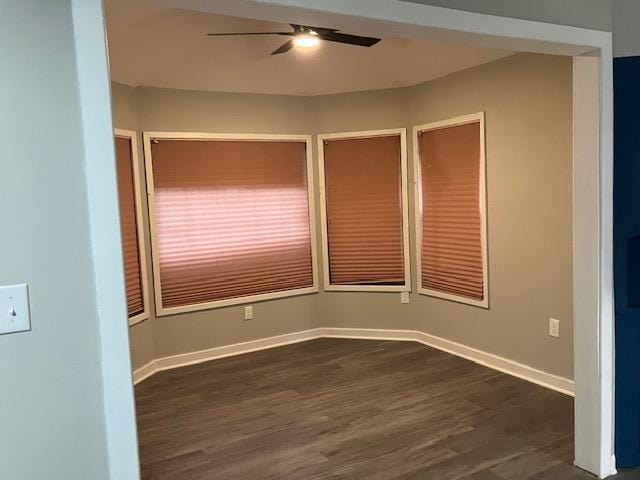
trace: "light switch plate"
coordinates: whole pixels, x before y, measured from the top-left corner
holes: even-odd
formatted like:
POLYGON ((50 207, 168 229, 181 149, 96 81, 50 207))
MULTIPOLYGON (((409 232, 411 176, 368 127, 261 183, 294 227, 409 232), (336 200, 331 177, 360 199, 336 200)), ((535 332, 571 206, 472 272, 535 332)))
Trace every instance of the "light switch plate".
POLYGON ((0 286, 0 335, 28 331, 31 329, 29 305, 28 292, 28 288, 26 284, 6 286, 0 286))

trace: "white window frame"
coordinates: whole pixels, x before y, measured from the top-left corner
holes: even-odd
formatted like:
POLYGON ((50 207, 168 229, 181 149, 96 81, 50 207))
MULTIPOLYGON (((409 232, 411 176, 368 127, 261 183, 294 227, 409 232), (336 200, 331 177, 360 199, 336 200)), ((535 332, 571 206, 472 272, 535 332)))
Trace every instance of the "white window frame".
POLYGON ((163 316, 232 306, 314 293, 318 293, 317 260, 317 254, 315 216, 312 140, 311 135, 265 134, 198 133, 194 132, 158 132, 151 131, 143 133, 147 186, 148 204, 150 224, 156 316, 163 316), (306 147, 306 163, 309 222, 312 262, 312 276, 313 284, 309 287, 232 298, 176 307, 163 308, 159 259, 154 253, 158 251, 158 243, 156 227, 155 196, 151 143, 152 139, 176 140, 260 141, 291 141, 304 143, 306 147))
POLYGON ((149 318, 149 288, 147 262, 143 217, 142 186, 140 175, 140 167, 138 149, 137 132, 132 130, 118 129, 114 129, 114 137, 125 138, 130 140, 134 190, 134 204, 136 212, 136 224, 140 270, 143 307, 143 312, 128 318, 128 322, 130 327, 146 320, 149 318))
POLYGON ((323 264, 324 291, 396 292, 411 292, 411 280, 409 244, 408 180, 407 151, 407 133, 406 128, 389 129, 321 134, 317 136, 320 202, 323 264), (403 247, 404 269, 404 285, 344 285, 332 284, 330 280, 328 236, 328 230, 326 204, 326 188, 325 169, 324 142, 328 140, 373 138, 399 135, 401 150, 401 170, 400 174, 402 199, 403 247))
POLYGON ((487 228, 486 167, 485 112, 478 112, 413 127, 414 182, 415 210, 415 224, 416 246, 415 264, 417 276, 417 290, 420 294, 489 309, 489 286, 488 263, 487 228), (480 156, 479 189, 481 232, 481 239, 483 274, 483 300, 479 301, 457 295, 436 291, 422 287, 422 214, 421 155, 419 143, 419 136, 423 132, 444 128, 469 124, 478 122, 480 126, 480 156))

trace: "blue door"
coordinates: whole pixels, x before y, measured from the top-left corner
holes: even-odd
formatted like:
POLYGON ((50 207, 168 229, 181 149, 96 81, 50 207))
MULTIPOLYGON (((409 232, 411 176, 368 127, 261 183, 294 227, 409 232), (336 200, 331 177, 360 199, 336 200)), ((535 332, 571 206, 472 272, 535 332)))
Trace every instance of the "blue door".
POLYGON ((640 467, 640 57, 615 58, 614 65, 614 261, 616 322, 616 440, 616 459, 619 467, 640 467))

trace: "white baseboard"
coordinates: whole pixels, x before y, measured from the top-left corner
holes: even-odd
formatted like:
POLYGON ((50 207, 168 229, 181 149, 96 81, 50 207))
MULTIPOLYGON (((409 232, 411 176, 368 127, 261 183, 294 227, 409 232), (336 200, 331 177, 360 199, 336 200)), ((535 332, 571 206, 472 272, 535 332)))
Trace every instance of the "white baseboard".
POLYGON ((134 384, 137 384, 148 378, 157 372, 156 361, 152 359, 152 361, 141 367, 133 371, 133 380, 134 384))
MULTIPOLYGON (((601 467, 599 472, 595 478, 602 479, 606 479, 616 475, 618 473, 615 454, 609 457, 604 463, 601 467)), ((574 466, 583 471, 593 475, 591 471, 586 469, 579 465, 574 461, 574 466)), ((596 466, 591 467, 594 471, 598 471, 598 467, 596 466)))
POLYGON ((277 347, 310 340, 320 338, 319 329, 308 330, 244 342, 203 350, 159 358, 134 371, 134 384, 137 384, 155 373, 161 371, 191 365, 208 361, 277 347))
POLYGON ((321 328, 322 337, 337 338, 371 339, 416 341, 423 344, 452 354, 469 360, 479 364, 574 397, 574 381, 569 379, 542 371, 521 363, 442 338, 419 331, 405 330, 388 330, 341 328, 321 328))
POLYGON ((604 471, 601 473, 600 478, 607 478, 610 476, 616 475, 617 474, 616 459, 615 454, 610 456, 609 464, 604 467, 604 471))
POLYGON ((142 367, 134 372, 134 383, 138 383, 159 371, 185 366, 230 356, 237 355, 320 338, 338 338, 415 341, 469 360, 479 364, 568 395, 574 396, 574 382, 569 379, 548 373, 514 361, 458 343, 415 330, 395 330, 322 327, 293 333, 182 354, 159 358, 142 367))

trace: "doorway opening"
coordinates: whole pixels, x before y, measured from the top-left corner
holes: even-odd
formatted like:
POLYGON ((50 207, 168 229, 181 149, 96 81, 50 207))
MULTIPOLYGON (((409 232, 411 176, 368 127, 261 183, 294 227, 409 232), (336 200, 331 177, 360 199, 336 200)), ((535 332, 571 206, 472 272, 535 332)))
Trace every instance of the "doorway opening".
MULTIPOLYGON (((607 37, 588 31, 572 32, 585 43, 580 42, 562 27, 553 28, 540 26, 531 36, 536 38, 513 40, 502 37, 483 35, 479 32, 463 32, 464 27, 458 23, 458 34, 448 30, 444 33, 444 27, 456 24, 456 15, 452 11, 450 19, 446 15, 438 18, 440 29, 429 24, 435 20, 419 21, 409 18, 413 5, 393 12, 376 12, 377 18, 373 18, 365 12, 331 11, 324 12, 285 7, 271 8, 267 5, 251 11, 250 16, 245 8, 245 4, 233 6, 231 2, 217 2, 216 6, 208 10, 210 15, 230 15, 240 18, 252 17, 256 21, 284 21, 298 25, 326 25, 337 30, 353 32, 363 36, 376 35, 382 38, 402 38, 418 41, 426 39, 462 43, 469 43, 471 36, 482 39, 480 45, 498 50, 497 46, 502 45, 505 50, 512 50, 528 53, 516 57, 544 54, 555 54, 572 55, 573 129, 574 134, 573 155, 573 201, 574 209, 571 215, 573 219, 572 265, 573 281, 570 289, 574 291, 572 308, 576 326, 574 355, 576 402, 576 463, 581 467, 600 475, 611 473, 613 468, 611 442, 609 438, 612 427, 608 417, 611 413, 611 383, 606 380, 610 377, 611 365, 606 353, 612 350, 602 347, 610 344, 610 328, 607 310, 610 305, 609 289, 610 283, 610 274, 605 267, 610 243, 607 235, 600 232, 607 232, 606 225, 610 219, 607 208, 610 191, 606 176, 610 158, 610 138, 606 135, 610 126, 609 98, 605 95, 600 95, 600 88, 607 89, 608 77, 601 75, 600 62, 610 62, 607 37), (601 48, 601 57, 578 56, 594 47, 601 48), (600 199, 601 212, 590 210, 591 215, 583 215, 590 205, 597 204, 600 199), (594 343, 601 348, 586 352, 589 346, 593 347, 594 343), (600 351, 602 358, 595 358, 592 351, 600 351), (598 398, 595 403, 589 400, 591 394, 598 398), (591 378, 595 371, 602 374, 596 378, 591 378), (585 297, 583 292, 592 292, 585 297), (593 384, 597 386, 596 390, 592 389, 593 384), (586 138, 593 139, 591 144, 586 138), (576 48, 576 44, 585 46, 576 48), (549 43, 540 43, 544 40, 549 43)), ((367 324, 358 316, 359 310, 353 308, 354 302, 346 299, 346 295, 339 297, 344 292, 335 292, 337 300, 329 302, 312 301, 314 305, 301 307, 310 312, 320 312, 319 316, 333 319, 348 318, 351 323, 352 335, 362 336, 373 335, 369 330, 387 330, 379 325, 367 324)), ((316 100, 317 94, 310 97, 311 109, 306 104, 300 107, 301 119, 310 114, 319 118, 313 118, 314 131, 297 133, 316 135, 324 133, 345 133, 357 129, 346 125, 342 130, 337 123, 345 121, 346 115, 340 115, 330 120, 333 128, 314 127, 324 119, 317 112, 329 103, 328 99, 316 100)), ((149 91, 136 100, 138 107, 142 104, 150 110, 135 114, 138 119, 147 122, 143 128, 152 132, 166 131, 167 127, 152 125, 160 116, 164 107, 179 111, 178 105, 169 101, 162 107, 149 91)), ((486 193, 489 200, 487 212, 488 224, 488 267, 489 279, 486 284, 491 311, 491 299, 494 294, 491 261, 494 254, 492 245, 491 212, 491 144, 487 138, 487 176, 489 180, 486 193)), ((160 340, 161 347, 165 349, 159 361, 154 360, 146 373, 172 366, 169 359, 182 355, 182 351, 171 349, 184 347, 184 334, 176 331, 171 341, 174 345, 169 345, 169 340, 160 340)), ((444 338, 412 327, 411 320, 416 319, 419 323, 417 302, 412 302, 410 308, 416 309, 401 320, 404 331, 414 340, 435 343, 444 338), (420 333, 432 336, 419 338, 420 333)), ((324 325, 309 322, 302 331, 313 331, 315 336, 337 336, 343 326, 340 322, 324 325)), ((210 128, 188 129, 176 127, 173 133, 229 133, 229 128, 210 128)), ((462 347, 469 347, 454 336, 448 344, 434 346, 451 350, 458 355, 468 354, 462 347)), ((208 355, 202 349, 188 352, 190 356, 177 361, 184 363, 202 360, 208 355)), ((363 305, 371 295, 382 295, 382 293, 363 292, 357 293, 347 293, 358 297, 355 303, 363 305)), ((157 319, 152 324, 171 332, 170 321, 168 317, 157 319)), ((419 126, 412 118, 408 121, 396 118, 398 128, 419 126)), ((271 134, 265 131, 259 132, 257 127, 264 127, 264 123, 256 121, 248 133, 271 134)), ((192 107, 207 103, 195 94, 189 101, 192 107)), ((196 323, 201 329, 206 322, 205 313, 199 312, 196 323)), ((363 119, 362 124, 375 123, 376 116, 372 114, 363 119)), ((426 118, 426 122, 445 120, 457 117, 452 114, 450 117, 426 118)), ((239 343, 232 334, 229 341, 220 346, 233 346, 239 343)), ((407 196, 407 210, 417 211, 416 205, 409 201, 407 196)), ((373 131, 381 128, 362 126, 357 131, 373 131)), ((373 308, 385 308, 384 300, 373 304, 373 308)), ((416 245, 409 234, 409 249, 417 249, 416 245)), ((330 295, 319 284, 320 295, 330 295)), ((310 294, 292 301, 299 302, 314 295, 310 294)), ((284 329, 283 335, 301 331, 284 329)), ((268 309, 269 302, 259 303, 261 308, 268 309)), ((461 115, 475 113, 467 110, 457 112, 461 115)), ((416 265, 414 260, 409 266, 415 273, 416 265)), ((486 119, 487 131, 491 134, 489 119, 486 119)), ((431 79, 428 83, 443 83, 438 79, 431 79)), ((436 305, 436 301, 428 297, 429 305, 436 305)), ((415 229, 415 222, 407 220, 408 225, 415 229)), ((410 106, 416 104, 410 100, 406 109, 410 112, 410 106)), ((345 102, 338 102, 337 108, 344 108, 345 102)), ((410 190, 414 178, 406 183, 410 190)), ((432 101, 436 100, 423 92, 424 96, 432 101)), ((537 382, 549 382, 549 376, 537 382)), ((492 62, 506 62, 510 57, 492 62)), ((320 224, 320 232, 328 228, 320 224)), ((417 288, 416 276, 411 280, 417 288)), ((203 334, 204 330, 196 331, 197 335, 203 334)), ((180 115, 176 115, 173 120, 180 120, 180 115)), ((224 115, 227 120, 234 115, 224 115)), ((476 348, 483 353, 493 353, 476 348)), ((156 348, 155 336, 152 348, 156 348)), ((482 68, 486 64, 471 68, 482 68)), ((457 74, 450 72, 449 78, 457 74)), ((86 142, 89 149, 92 142, 86 142)), ((198 125, 193 126, 205 126, 205 122, 198 125)), ((82 64, 82 51, 79 56, 82 64)), ((150 135, 149 144, 154 137, 150 135)), ((207 122, 201 116, 200 121, 207 122)), ((115 122, 115 127, 122 127, 115 122)), ((297 126, 302 129, 300 121, 297 126)), ((311 88, 311 82, 306 86, 311 88)), ((237 114, 238 110, 231 110, 237 114)), ((152 256, 154 250, 150 248, 152 256)), ((484 362, 489 363, 485 357, 484 362)))

